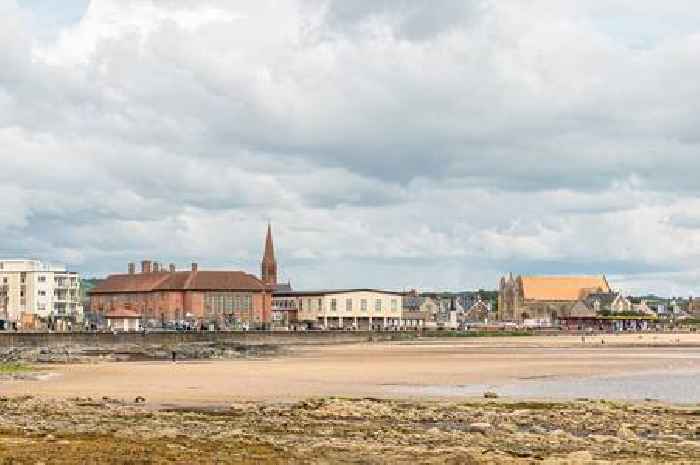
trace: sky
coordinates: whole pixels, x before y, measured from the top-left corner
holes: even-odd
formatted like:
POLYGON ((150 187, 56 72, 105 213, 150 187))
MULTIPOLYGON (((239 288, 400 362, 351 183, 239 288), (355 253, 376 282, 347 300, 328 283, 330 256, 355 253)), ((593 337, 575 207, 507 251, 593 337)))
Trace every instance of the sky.
POLYGON ((266 224, 272 222, 280 276, 297 288, 364 287, 445 290, 495 288, 502 274, 606 274, 614 287, 625 292, 681 296, 700 295, 700 3, 693 0, 532 0, 527 2, 486 0, 259 0, 255 2, 226 0, 0 0, 0 257, 30 257, 63 264, 90 277, 125 271, 129 262, 144 259, 259 272, 266 224))

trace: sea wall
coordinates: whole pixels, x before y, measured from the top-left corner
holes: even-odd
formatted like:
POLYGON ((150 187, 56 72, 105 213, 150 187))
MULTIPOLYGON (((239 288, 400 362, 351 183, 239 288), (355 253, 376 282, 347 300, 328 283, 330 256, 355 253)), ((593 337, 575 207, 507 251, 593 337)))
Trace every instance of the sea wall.
POLYGON ((222 331, 168 332, 151 331, 146 333, 140 332, 122 333, 98 332, 0 332, 0 347, 33 348, 90 347, 139 346, 174 346, 195 343, 220 343, 251 346, 258 345, 310 345, 341 344, 414 338, 415 333, 407 332, 398 333, 394 332, 344 331, 308 331, 300 332, 278 331, 222 331))

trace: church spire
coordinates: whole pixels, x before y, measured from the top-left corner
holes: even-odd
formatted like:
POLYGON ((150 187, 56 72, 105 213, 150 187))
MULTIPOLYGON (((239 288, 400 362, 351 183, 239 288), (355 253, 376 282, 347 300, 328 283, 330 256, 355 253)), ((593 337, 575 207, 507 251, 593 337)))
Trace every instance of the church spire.
POLYGON ((274 249, 271 228, 271 224, 268 223, 267 233, 265 243, 264 254, 261 265, 261 278, 264 283, 270 285, 277 285, 277 266, 274 254, 274 249))

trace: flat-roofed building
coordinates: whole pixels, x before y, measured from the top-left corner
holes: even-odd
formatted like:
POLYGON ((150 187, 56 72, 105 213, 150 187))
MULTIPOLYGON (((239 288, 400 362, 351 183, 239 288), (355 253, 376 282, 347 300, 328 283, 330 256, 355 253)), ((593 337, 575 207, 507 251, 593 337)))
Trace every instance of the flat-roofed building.
POLYGON ((65 267, 46 264, 36 260, 8 260, 0 259, 0 326, 12 326, 21 327, 21 321, 36 321, 60 329, 82 321, 83 311, 80 293, 80 275, 76 272, 67 271, 65 267))
POLYGON ((341 289, 335 290, 275 292, 275 299, 283 299, 294 302, 287 305, 294 306, 296 314, 296 323, 306 325, 310 327, 374 330, 383 329, 397 329, 404 326, 402 311, 402 303, 403 293, 399 292, 373 289, 341 289))

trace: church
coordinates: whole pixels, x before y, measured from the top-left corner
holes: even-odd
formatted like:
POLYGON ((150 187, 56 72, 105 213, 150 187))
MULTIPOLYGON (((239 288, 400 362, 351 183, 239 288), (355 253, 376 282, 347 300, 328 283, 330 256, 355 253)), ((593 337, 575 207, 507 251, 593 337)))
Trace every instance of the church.
POLYGON ((563 316, 567 316, 576 303, 592 294, 604 294, 611 293, 611 289, 604 275, 598 276, 518 276, 514 278, 511 272, 508 277, 502 277, 499 283, 498 306, 498 319, 504 321, 518 321, 533 320, 537 323, 544 325, 553 323, 563 316))

